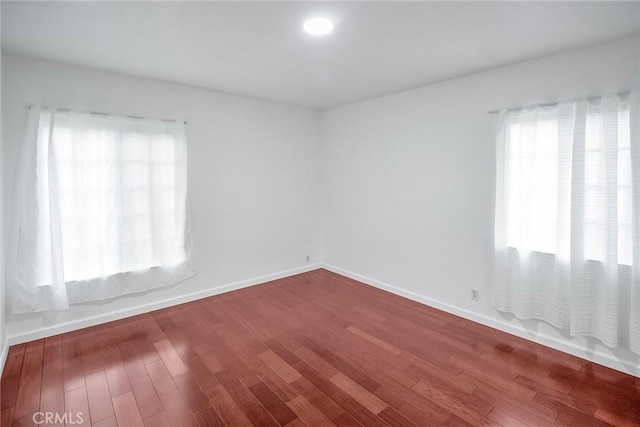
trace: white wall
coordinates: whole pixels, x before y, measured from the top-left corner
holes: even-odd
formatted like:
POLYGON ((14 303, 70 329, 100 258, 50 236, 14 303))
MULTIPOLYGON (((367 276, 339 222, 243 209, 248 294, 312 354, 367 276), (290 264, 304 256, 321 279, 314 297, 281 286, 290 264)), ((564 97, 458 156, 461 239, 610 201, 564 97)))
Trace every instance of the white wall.
POLYGON ((640 374, 638 357, 621 347, 611 350, 583 339, 570 340, 547 325, 534 322, 523 323, 502 316, 491 306, 491 288, 495 152, 494 139, 497 116, 487 114, 488 110, 597 95, 640 87, 640 39, 634 38, 527 62, 325 111, 322 116, 323 172, 323 250, 326 263, 337 271, 361 278, 379 286, 394 287, 394 291, 482 322, 588 358, 594 350, 596 359, 611 366, 640 374), (470 299, 470 288, 479 288, 481 299, 477 303, 470 299))
MULTIPOLYGON (((319 122, 317 111, 224 94, 207 90, 94 70, 5 55, 2 61, 2 91, 5 155, 2 168, 7 198, 13 194, 12 184, 16 153, 29 103, 34 103, 75 109, 163 118, 187 119, 189 196, 194 243, 196 276, 179 285, 139 295, 124 297, 102 303, 74 305, 69 311, 46 315, 8 315, 7 331, 12 341, 28 339, 50 333, 40 329, 56 325, 63 328, 66 322, 77 322, 67 327, 77 327, 118 316, 120 311, 149 309, 168 299, 200 296, 220 290, 225 286, 244 285, 312 266, 305 261, 308 254, 312 263, 318 261, 319 122)), ((15 257, 15 239, 7 237, 7 276, 12 277, 11 264, 15 257)), ((11 213, 7 203, 5 214, 11 213)))
MULTIPOLYGON (((0 296, 2 296, 0 299, 0 371, 1 373, 6 358, 7 346, 5 338, 5 325, 4 304, 1 302, 4 301, 4 265, 5 261, 4 252, 4 216, 3 212, 5 203, 4 199, 3 182, 3 175, 0 169, 0 296)), ((3 154, 2 121, 2 107, 0 102, 0 165, 3 165, 3 154)), ((0 81, 2 74, 2 58, 0 54, 0 81)), ((2 99, 2 89, 0 84, 0 99, 2 99)), ((0 23, 1 21, 1 12, 0 14, 0 23)))

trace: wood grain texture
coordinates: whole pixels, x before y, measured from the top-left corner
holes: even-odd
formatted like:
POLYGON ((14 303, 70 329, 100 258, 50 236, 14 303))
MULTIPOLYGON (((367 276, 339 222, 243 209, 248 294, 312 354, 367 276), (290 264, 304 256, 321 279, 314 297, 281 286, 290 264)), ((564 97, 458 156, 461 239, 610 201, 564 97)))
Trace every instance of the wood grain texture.
MULTIPOLYGON (((40 408, 39 407, 40 412, 65 413, 64 389, 62 373, 43 377, 41 393, 40 408)), ((49 425, 64 426, 64 422, 59 422, 55 421, 49 425)))
POLYGON ((98 422, 111 417, 115 415, 113 407, 106 377, 104 371, 100 370, 86 375, 85 377, 88 399, 91 422, 96 425, 98 422))
POLYGON ((113 406, 115 411, 115 415, 118 425, 122 427, 126 426, 129 427, 143 427, 143 421, 137 406, 136 400, 132 392, 128 392, 113 398, 113 406))
POLYGON ((11 347, 0 382, 1 426, 34 425, 32 417, 35 411, 83 412, 84 424, 102 427, 127 426, 285 426, 296 427, 329 425, 349 426, 500 425, 504 426, 589 425, 640 426, 640 379, 559 352, 443 312, 323 270, 315 271, 121 320, 11 347))
POLYGON ((341 372, 330 378, 331 381, 374 414, 377 414, 386 408, 388 405, 377 397, 341 372))
POLYGON ((86 387, 81 387, 65 392, 65 414, 71 414, 70 419, 77 420, 82 419, 80 425, 87 426, 91 425, 90 417, 86 387))
POLYGON ((333 424, 330 420, 303 396, 298 396, 287 403, 295 412, 302 422, 310 426, 332 426, 333 424))
POLYGON ((290 365, 271 350, 260 354, 257 356, 267 365, 277 373, 285 382, 290 383, 302 377, 300 375, 295 369, 293 369, 290 365))
POLYGON ((155 388, 149 377, 145 375, 145 377, 138 378, 132 381, 131 387, 139 409, 140 414, 143 419, 147 418, 164 411, 162 405, 155 388))

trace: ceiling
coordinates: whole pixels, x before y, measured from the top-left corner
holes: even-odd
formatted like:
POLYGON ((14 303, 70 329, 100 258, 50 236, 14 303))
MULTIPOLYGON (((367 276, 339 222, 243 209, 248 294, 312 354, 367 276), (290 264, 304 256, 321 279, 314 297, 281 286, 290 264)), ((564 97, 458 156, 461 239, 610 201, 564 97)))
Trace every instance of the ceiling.
POLYGON ((2 48, 8 52, 170 81, 279 102, 323 109, 374 97, 566 50, 630 36, 640 33, 640 2, 325 2, 20 2, 2 1, 2 48), (323 38, 307 35, 302 29, 303 19, 316 16, 328 17, 335 22, 335 31, 323 38))

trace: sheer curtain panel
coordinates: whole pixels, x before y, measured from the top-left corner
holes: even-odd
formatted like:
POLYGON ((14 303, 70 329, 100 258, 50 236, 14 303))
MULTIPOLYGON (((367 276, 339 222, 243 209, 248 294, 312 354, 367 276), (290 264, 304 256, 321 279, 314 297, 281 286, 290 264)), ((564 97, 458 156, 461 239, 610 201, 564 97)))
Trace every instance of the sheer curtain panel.
POLYGON ((499 122, 497 142, 496 213, 495 231, 496 265, 494 303, 498 310, 513 313, 519 318, 543 320, 559 328, 568 330, 572 336, 590 336, 598 338, 607 346, 628 345, 633 352, 640 353, 640 163, 638 95, 633 93, 504 112, 499 122))
POLYGON ((16 275, 13 288, 13 313, 66 309, 70 304, 103 299, 178 283, 195 274, 191 265, 191 241, 186 202, 186 143, 184 125, 180 123, 72 112, 32 107, 29 112, 22 143, 17 175, 19 215, 16 219, 18 232, 16 275))

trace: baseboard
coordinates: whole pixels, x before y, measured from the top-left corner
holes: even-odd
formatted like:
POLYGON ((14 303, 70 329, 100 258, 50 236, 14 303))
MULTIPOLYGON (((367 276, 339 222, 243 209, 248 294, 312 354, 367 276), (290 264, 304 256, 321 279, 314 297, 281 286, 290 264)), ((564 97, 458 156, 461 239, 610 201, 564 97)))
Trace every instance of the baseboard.
POLYGON ((543 334, 534 334, 517 325, 501 321, 482 314, 477 313, 391 285, 329 264, 324 264, 322 268, 369 285, 415 301, 487 326, 572 355, 631 375, 640 376, 640 367, 632 362, 618 359, 608 354, 597 351, 588 350, 571 342, 565 341, 543 334))
POLYGON ((149 303, 126 309, 114 311, 73 321, 40 328, 23 333, 8 335, 4 351, 6 352, 9 346, 52 336, 128 317, 212 296, 252 286, 288 277, 322 268, 322 264, 316 263, 300 267, 229 284, 188 294, 149 303))
POLYGON ((5 341, 1 343, 2 347, 0 351, 0 373, 2 373, 5 365, 8 354, 8 349, 9 347, 8 340, 3 340, 5 341))

